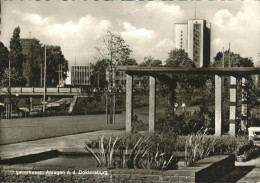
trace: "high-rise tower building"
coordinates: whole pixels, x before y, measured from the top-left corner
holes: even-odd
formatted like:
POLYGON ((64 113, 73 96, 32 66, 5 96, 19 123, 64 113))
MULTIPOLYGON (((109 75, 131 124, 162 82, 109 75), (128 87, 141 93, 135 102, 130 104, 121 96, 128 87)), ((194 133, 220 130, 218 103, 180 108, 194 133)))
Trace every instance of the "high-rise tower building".
POLYGON ((209 66, 210 60, 210 38, 211 30, 210 32, 211 27, 210 23, 206 22, 206 20, 191 19, 193 20, 188 20, 188 23, 181 23, 175 24, 175 42, 176 48, 180 49, 184 49, 188 54, 190 58, 194 61, 198 68, 199 67, 205 67, 209 66))
POLYGON ((175 39, 176 43, 175 44, 177 49, 181 49, 186 50, 184 51, 188 53, 188 24, 186 23, 176 23, 175 26, 175 39))
POLYGON ((188 20, 188 54, 191 59, 196 63, 196 65, 200 67, 209 66, 210 60, 210 23, 207 23, 206 20, 198 20, 194 19, 196 20, 188 20))

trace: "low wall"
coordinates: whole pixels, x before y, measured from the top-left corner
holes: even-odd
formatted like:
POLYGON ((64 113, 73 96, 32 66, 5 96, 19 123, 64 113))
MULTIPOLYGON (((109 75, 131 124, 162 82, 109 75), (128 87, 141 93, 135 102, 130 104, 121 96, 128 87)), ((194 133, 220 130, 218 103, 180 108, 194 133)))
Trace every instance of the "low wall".
POLYGON ((208 157, 204 159, 200 160, 188 167, 185 167, 181 169, 177 170, 160 171, 156 170, 145 170, 147 169, 142 170, 138 169, 134 170, 124 169, 120 169, 110 170, 109 172, 114 179, 122 181, 127 180, 131 182, 161 182, 165 183, 172 182, 201 182, 210 181, 208 182, 216 181, 219 177, 224 175, 235 167, 235 155, 215 155, 217 156, 208 157))
MULTIPOLYGON (((96 182, 102 177, 106 180, 113 180, 116 182, 131 182, 135 183, 142 182, 162 183, 179 182, 211 182, 215 181, 230 171, 235 167, 235 155, 216 155, 200 160, 188 167, 183 168, 178 170, 173 170, 163 171, 147 169, 115 169, 107 170, 108 174, 100 177, 100 175, 62 175, 63 178, 70 177, 70 180, 74 180, 88 181, 90 178, 96 182)), ((0 166, 2 171, 3 175, 7 175, 14 174, 19 168, 23 170, 34 170, 32 171, 48 170, 48 167, 31 167, 11 165, 12 166, 0 166)), ((42 181, 47 178, 44 176, 39 176, 34 180, 38 181, 42 181)), ((66 171, 63 167, 56 167, 55 170, 66 171)), ((80 169, 80 167, 70 168, 73 172, 73 170, 80 169)), ((55 175, 53 175, 52 180, 56 179, 55 175)), ((107 169, 101 168, 105 171, 107 169)), ((54 167, 51 168, 54 169, 54 167)))

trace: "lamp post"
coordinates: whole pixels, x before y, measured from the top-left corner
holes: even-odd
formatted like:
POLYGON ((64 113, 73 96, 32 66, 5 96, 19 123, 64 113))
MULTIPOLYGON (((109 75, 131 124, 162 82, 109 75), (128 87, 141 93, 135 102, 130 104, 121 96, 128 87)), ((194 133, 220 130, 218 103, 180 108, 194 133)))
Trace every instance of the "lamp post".
POLYGON ((46 103, 46 44, 45 47, 45 56, 44 71, 44 88, 43 103, 43 113, 45 113, 46 103))

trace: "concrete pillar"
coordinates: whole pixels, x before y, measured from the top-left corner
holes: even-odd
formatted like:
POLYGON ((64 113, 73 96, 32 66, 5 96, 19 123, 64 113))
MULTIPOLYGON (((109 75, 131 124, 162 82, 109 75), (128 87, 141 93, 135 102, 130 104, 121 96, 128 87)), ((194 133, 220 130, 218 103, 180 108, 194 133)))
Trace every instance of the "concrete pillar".
POLYGON ((131 132, 131 125, 133 117, 133 76, 129 75, 130 74, 126 74, 126 132, 131 132))
POLYGON ((34 98, 30 97, 30 112, 31 112, 33 107, 32 102, 33 104, 33 99, 34 98))
POLYGON ((236 114, 237 98, 237 81, 235 77, 231 76, 230 77, 230 107, 229 124, 229 132, 230 136, 235 136, 236 134, 236 114))
POLYGON ((248 113, 247 98, 247 93, 245 89, 246 84, 246 80, 243 76, 242 81, 242 99, 241 114, 241 130, 245 132, 247 129, 247 121, 248 113))
POLYGON ((215 75, 215 135, 220 136, 221 134, 222 125, 223 115, 223 102, 222 98, 223 84, 222 77, 217 75, 215 75))
POLYGON ((149 86, 150 84, 149 93, 149 131, 152 131, 153 132, 155 128, 156 112, 156 78, 151 76, 149 76, 149 86))

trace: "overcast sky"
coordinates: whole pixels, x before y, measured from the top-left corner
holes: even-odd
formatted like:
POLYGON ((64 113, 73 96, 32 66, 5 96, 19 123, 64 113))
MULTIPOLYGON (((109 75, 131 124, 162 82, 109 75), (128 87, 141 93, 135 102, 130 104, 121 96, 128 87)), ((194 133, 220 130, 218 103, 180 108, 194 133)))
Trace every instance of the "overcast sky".
MULTIPOLYGON (((20 26, 21 30, 20 38, 28 38, 31 31, 31 37, 39 39, 42 44, 60 45, 66 58, 72 65, 77 57, 77 64, 86 64, 89 62, 95 62, 94 57, 97 53, 94 47, 100 45, 100 38, 109 30, 120 35, 132 49, 131 57, 135 58, 140 64, 145 56, 151 56, 157 59, 165 60, 168 56, 169 51, 175 48, 174 33, 175 35, 174 23, 186 23, 188 19, 194 19, 194 2, 190 1, 172 1, 168 2, 162 1, 135 2, 117 1, 109 2, 103 1, 81 0, 64 2, 62 1, 2 1, 2 41, 8 48, 11 36, 15 27, 20 26)), ((213 58, 223 47, 228 48, 228 43, 231 42, 231 50, 245 57, 252 57, 255 63, 258 64, 258 52, 260 52, 259 42, 260 24, 260 5, 259 1, 236 1, 200 1, 196 2, 197 12, 196 14, 198 19, 204 19, 211 23, 211 57, 213 58)))

